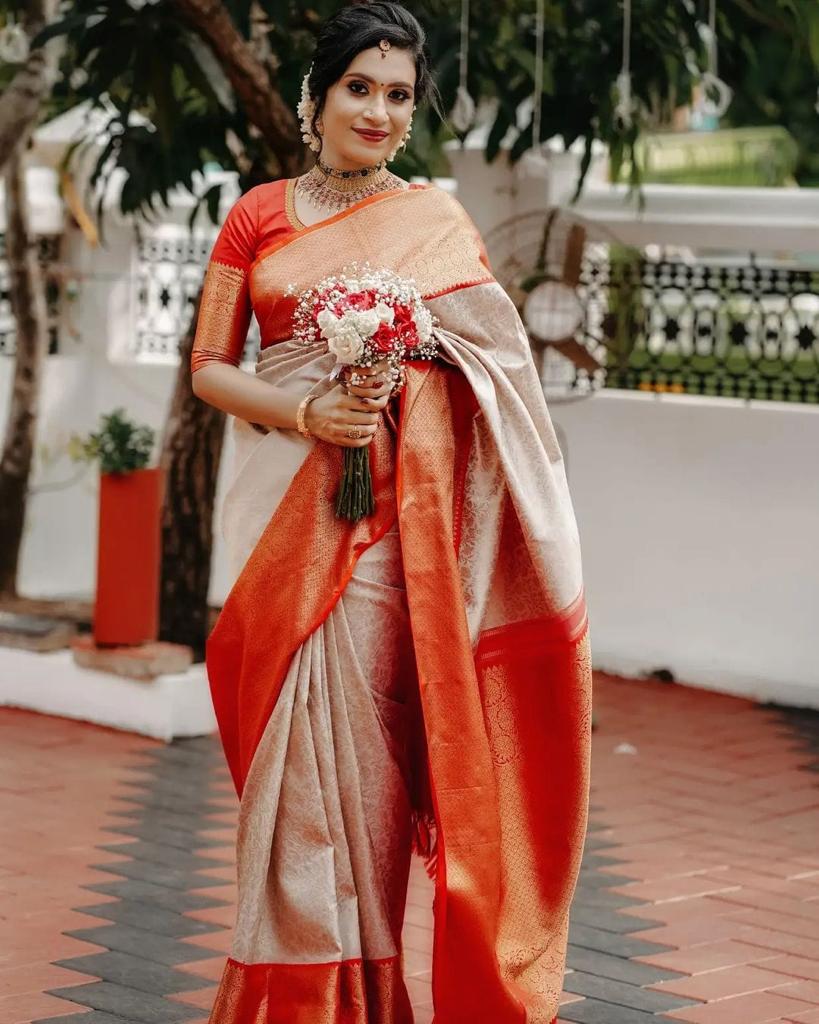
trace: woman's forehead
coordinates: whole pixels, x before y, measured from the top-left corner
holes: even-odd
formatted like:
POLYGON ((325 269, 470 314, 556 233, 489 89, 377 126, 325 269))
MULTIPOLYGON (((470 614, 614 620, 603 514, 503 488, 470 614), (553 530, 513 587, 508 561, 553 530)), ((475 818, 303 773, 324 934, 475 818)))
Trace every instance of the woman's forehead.
POLYGON ((392 46, 385 54, 377 47, 372 47, 358 53, 349 65, 343 77, 355 74, 380 86, 401 86, 413 89, 416 79, 416 72, 414 59, 409 51, 392 46))

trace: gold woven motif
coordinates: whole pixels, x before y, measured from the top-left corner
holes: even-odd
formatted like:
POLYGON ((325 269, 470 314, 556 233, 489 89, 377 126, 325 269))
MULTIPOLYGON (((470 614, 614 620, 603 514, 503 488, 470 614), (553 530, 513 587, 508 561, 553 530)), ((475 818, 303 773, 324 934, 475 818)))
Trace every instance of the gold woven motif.
POLYGON ((243 322, 246 312, 241 300, 247 275, 245 271, 227 264, 211 261, 207 268, 192 355, 192 370, 208 362, 229 360, 235 365, 239 365, 244 344, 247 324, 243 322))
POLYGON ((588 635, 586 631, 573 646, 556 648, 552 657, 537 659, 538 674, 527 673, 525 654, 486 667, 480 679, 486 698, 487 729, 495 765, 503 842, 503 898, 498 928, 497 951, 502 974, 527 993, 527 1019, 548 1024, 557 1011, 562 984, 568 937, 568 915, 582 851, 587 811, 585 784, 572 796, 567 781, 576 771, 585 782, 589 772, 587 750, 576 740, 590 732, 591 672, 588 635), (544 819, 538 823, 539 854, 529 841, 533 787, 544 786, 537 806, 544 819), (552 830, 553 821, 574 822, 575 835, 561 836, 558 844, 552 830), (560 849, 569 847, 576 862, 568 872, 559 872, 560 849), (533 722, 524 710, 539 700, 543 722, 533 722), (556 879, 562 879, 565 890, 555 889, 556 879), (566 776, 560 776, 570 765, 574 768, 566 776), (531 779, 540 772, 542 784, 531 779), (580 803, 568 813, 576 799, 580 803))
POLYGON ((297 230, 303 230, 306 226, 298 216, 295 206, 295 179, 291 178, 286 182, 285 189, 285 212, 288 220, 293 228, 297 230))

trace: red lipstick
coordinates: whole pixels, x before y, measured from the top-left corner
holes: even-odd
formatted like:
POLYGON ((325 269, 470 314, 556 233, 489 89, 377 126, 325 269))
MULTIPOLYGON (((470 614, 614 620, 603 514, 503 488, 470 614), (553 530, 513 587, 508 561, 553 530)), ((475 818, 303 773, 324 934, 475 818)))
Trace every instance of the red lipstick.
POLYGON ((353 130, 355 131, 364 138, 370 141, 381 141, 388 136, 389 133, 380 131, 354 128, 353 130))

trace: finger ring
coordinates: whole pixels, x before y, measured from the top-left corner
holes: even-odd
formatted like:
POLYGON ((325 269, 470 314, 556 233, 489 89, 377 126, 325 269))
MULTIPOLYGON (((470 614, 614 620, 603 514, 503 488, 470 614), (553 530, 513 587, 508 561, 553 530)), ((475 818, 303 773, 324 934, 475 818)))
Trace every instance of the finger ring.
POLYGON ((347 430, 347 437, 351 439, 360 439, 361 435, 361 431, 358 427, 354 427, 347 430))

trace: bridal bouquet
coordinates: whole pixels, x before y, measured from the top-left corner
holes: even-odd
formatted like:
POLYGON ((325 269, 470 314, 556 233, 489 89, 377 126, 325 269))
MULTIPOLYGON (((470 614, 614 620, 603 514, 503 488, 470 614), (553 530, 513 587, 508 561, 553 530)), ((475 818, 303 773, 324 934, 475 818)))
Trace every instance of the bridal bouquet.
MULTIPOLYGON (((386 360, 390 377, 399 387, 402 380, 402 363, 412 359, 431 359, 438 353, 432 330, 437 322, 425 305, 414 282, 385 269, 373 270, 365 264, 351 266, 338 275, 326 278, 300 294, 293 317, 294 337, 305 344, 324 343, 336 359, 337 371, 344 367, 369 367, 386 360)), ((343 473, 336 503, 336 516, 356 521, 373 512, 375 508, 368 449, 345 447, 343 473)), ((353 371, 349 382, 356 384, 364 380, 353 371)))

